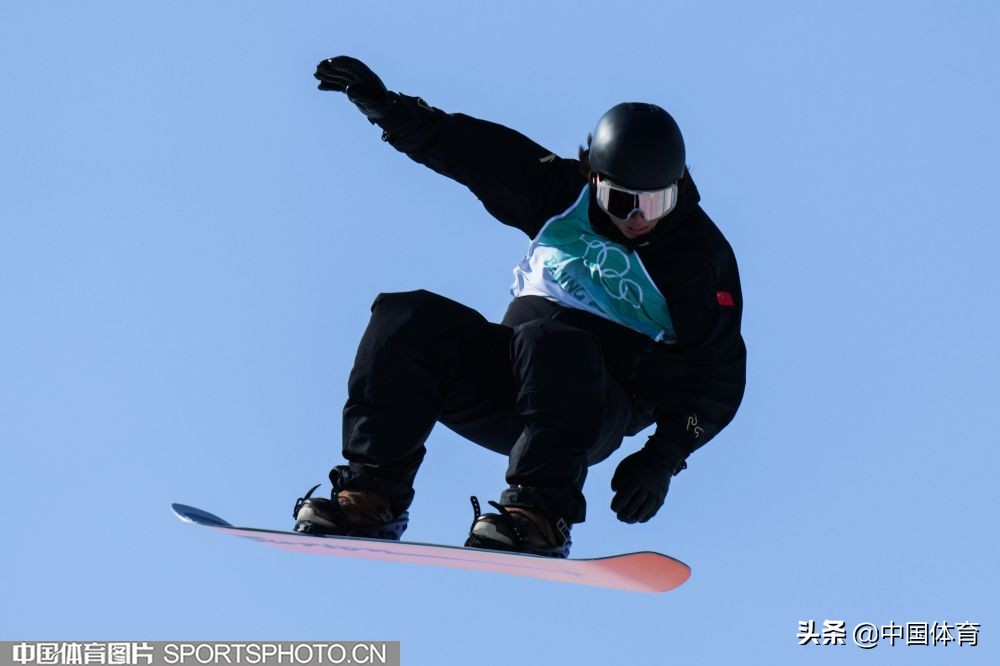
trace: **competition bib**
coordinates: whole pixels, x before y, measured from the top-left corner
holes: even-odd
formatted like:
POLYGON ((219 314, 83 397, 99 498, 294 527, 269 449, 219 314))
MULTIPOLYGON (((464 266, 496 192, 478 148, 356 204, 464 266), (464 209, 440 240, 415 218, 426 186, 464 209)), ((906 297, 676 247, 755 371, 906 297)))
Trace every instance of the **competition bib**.
POLYGON ((589 199, 586 185, 578 199, 567 211, 550 219, 530 243, 526 255, 513 270, 515 279, 510 291, 515 297, 530 295, 542 296, 565 306, 590 312, 642 333, 657 341, 676 343, 676 336, 667 304, 635 252, 594 232, 590 227, 588 215, 589 199))

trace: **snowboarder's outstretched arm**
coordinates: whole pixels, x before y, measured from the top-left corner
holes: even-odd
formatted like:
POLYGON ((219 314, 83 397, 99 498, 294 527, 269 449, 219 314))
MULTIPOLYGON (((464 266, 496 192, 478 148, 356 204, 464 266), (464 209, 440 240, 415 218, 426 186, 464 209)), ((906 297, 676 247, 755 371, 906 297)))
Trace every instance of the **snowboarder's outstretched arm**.
POLYGON ((504 126, 457 113, 449 114, 426 104, 422 99, 391 92, 367 66, 354 58, 340 56, 320 62, 316 74, 320 89, 343 92, 370 121, 383 129, 383 139, 414 160, 468 187, 492 215, 505 224, 517 227, 533 238, 546 220, 563 210, 576 199, 586 181, 575 160, 560 158, 518 132, 504 126))

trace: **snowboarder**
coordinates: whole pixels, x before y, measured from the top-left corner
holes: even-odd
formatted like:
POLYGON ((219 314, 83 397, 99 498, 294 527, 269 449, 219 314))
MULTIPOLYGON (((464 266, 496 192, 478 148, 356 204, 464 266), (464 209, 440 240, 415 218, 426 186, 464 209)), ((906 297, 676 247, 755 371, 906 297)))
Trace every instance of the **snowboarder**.
POLYGON ((589 467, 609 457, 627 436, 657 425, 643 447, 621 460, 612 478, 612 509, 625 523, 646 522, 662 507, 672 477, 685 468, 687 458, 732 421, 744 393, 746 351, 740 331, 742 299, 736 262, 730 245, 699 204, 700 196, 687 169, 682 134, 671 115, 649 103, 618 103, 602 117, 576 160, 559 157, 512 129, 462 114, 444 112, 415 97, 389 91, 377 75, 358 59, 342 56, 321 61, 315 74, 320 90, 342 92, 382 133, 382 139, 415 161, 468 187, 498 221, 523 231, 531 239, 526 255, 514 269, 513 299, 499 325, 453 300, 425 291, 379 294, 351 370, 343 419, 343 454, 348 462, 331 470, 332 499, 304 496, 295 505, 296 531, 399 539, 407 524, 414 482, 431 428, 437 421, 471 441, 509 457, 505 488, 493 505, 499 512, 482 515, 473 497, 475 516, 466 545, 566 558, 570 547, 570 527, 585 520, 584 481, 589 467))

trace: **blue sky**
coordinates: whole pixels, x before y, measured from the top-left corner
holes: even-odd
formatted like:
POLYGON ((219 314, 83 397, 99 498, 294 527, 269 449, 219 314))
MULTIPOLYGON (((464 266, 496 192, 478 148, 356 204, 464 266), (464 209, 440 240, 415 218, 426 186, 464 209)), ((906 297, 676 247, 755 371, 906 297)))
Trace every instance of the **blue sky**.
MULTIPOLYGON (((185 639, 400 640, 404 664, 678 663, 997 663, 998 646, 997 424, 999 206, 996 197, 1000 10, 988 2, 544 3, 258 3, 188 2, 5 3, 0 8, 0 460, 0 519, 6 535, 0 554, 0 640, 185 639), (692 580, 668 595, 648 596, 464 572, 287 554, 182 525, 168 511, 173 500, 200 506, 237 523, 289 528, 292 502, 339 460, 340 413, 354 351, 376 293, 426 287, 500 318, 526 237, 493 221, 468 191, 396 154, 342 96, 317 92, 311 75, 317 61, 343 52, 366 60, 392 89, 517 128, 554 151, 571 156, 606 108, 626 99, 658 102, 679 119, 705 208, 730 239, 739 258, 746 304, 744 331, 750 352, 747 397, 733 425, 689 461, 657 519, 641 527, 619 524, 608 508, 613 464, 643 441, 634 438, 588 478, 589 520, 574 531, 576 557, 652 548, 690 563, 692 580), (979 623, 979 646, 798 646, 798 621, 979 623)), ((504 459, 436 428, 418 482, 409 539, 459 544, 469 526, 468 495, 493 496, 502 488, 504 459)))

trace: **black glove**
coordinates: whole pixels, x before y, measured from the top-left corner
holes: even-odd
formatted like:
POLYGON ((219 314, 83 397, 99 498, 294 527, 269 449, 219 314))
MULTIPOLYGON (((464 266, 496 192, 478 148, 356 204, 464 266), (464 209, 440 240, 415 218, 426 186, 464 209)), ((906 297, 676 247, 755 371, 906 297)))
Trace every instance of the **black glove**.
POLYGON ((370 120, 376 121, 387 115, 390 105, 390 99, 386 87, 376 74, 362 62, 349 56, 339 56, 321 61, 314 75, 320 82, 318 86, 319 90, 345 92, 349 100, 370 120))
POLYGON ((682 458, 670 460, 658 454, 648 444, 644 448, 624 458, 618 466, 611 481, 612 490, 616 493, 611 504, 611 509, 616 513, 619 520, 626 523, 646 522, 656 514, 662 505, 668 492, 671 477, 686 466, 682 458))

